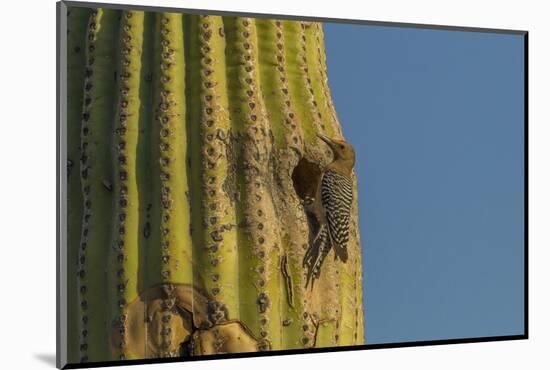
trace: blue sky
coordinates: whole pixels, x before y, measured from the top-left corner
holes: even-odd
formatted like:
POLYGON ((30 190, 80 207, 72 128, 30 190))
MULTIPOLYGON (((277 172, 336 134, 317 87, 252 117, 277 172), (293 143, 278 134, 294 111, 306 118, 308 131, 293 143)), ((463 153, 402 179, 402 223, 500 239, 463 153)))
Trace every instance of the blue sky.
POLYGON ((367 344, 523 334, 523 255, 524 247, 523 210, 523 115, 523 37, 515 35, 324 23, 329 81, 337 112, 346 136, 356 148, 361 232, 363 253, 365 325, 367 344))

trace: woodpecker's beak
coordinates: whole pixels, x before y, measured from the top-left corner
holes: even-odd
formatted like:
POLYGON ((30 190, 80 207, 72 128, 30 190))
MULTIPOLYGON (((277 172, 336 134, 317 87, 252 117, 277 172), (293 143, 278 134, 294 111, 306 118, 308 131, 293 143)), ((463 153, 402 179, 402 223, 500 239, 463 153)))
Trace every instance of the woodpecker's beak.
POLYGON ((321 134, 317 134, 318 137, 322 140, 332 149, 333 149, 334 143, 329 137, 321 134))
POLYGON ((329 146, 332 148, 332 144, 333 146, 334 144, 331 139, 327 136, 321 134, 317 134, 317 137, 325 142, 329 146))

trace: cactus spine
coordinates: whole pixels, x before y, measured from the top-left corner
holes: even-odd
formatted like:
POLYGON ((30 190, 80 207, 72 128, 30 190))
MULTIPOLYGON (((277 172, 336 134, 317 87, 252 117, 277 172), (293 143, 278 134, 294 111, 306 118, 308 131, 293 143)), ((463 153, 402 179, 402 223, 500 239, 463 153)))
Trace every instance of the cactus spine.
POLYGON ((75 261, 68 269, 77 278, 69 283, 69 351, 72 362, 174 356, 364 344, 361 279, 362 275, 356 204, 354 210, 348 263, 327 263, 313 291, 306 290, 302 260, 315 226, 302 201, 314 189, 321 167, 330 160, 329 151, 317 142, 316 133, 342 136, 328 87, 322 29, 318 23, 169 13, 71 8, 69 42, 69 161, 69 259, 75 261))

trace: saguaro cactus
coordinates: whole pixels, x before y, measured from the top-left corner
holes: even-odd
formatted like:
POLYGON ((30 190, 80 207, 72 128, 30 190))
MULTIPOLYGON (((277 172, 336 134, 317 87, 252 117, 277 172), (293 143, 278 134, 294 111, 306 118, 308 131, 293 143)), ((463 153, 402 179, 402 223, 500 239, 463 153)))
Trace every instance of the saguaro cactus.
POLYGON ((194 355, 363 344, 363 327, 361 254, 356 203, 352 212, 348 262, 327 258, 313 290, 307 289, 303 256, 315 232, 316 224, 303 202, 314 193, 322 167, 331 160, 331 151, 315 136, 343 137, 330 95, 321 23, 72 7, 68 15, 68 130, 69 238, 69 358, 71 362, 194 355))

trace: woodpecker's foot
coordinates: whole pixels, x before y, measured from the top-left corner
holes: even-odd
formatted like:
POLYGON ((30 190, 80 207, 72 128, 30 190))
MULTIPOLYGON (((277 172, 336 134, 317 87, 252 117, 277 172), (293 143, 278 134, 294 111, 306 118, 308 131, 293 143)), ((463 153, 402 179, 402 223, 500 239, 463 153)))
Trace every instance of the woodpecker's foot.
POLYGON ((301 203, 304 208, 304 209, 309 210, 311 209, 313 204, 314 204, 315 198, 307 196, 299 203, 301 203))

